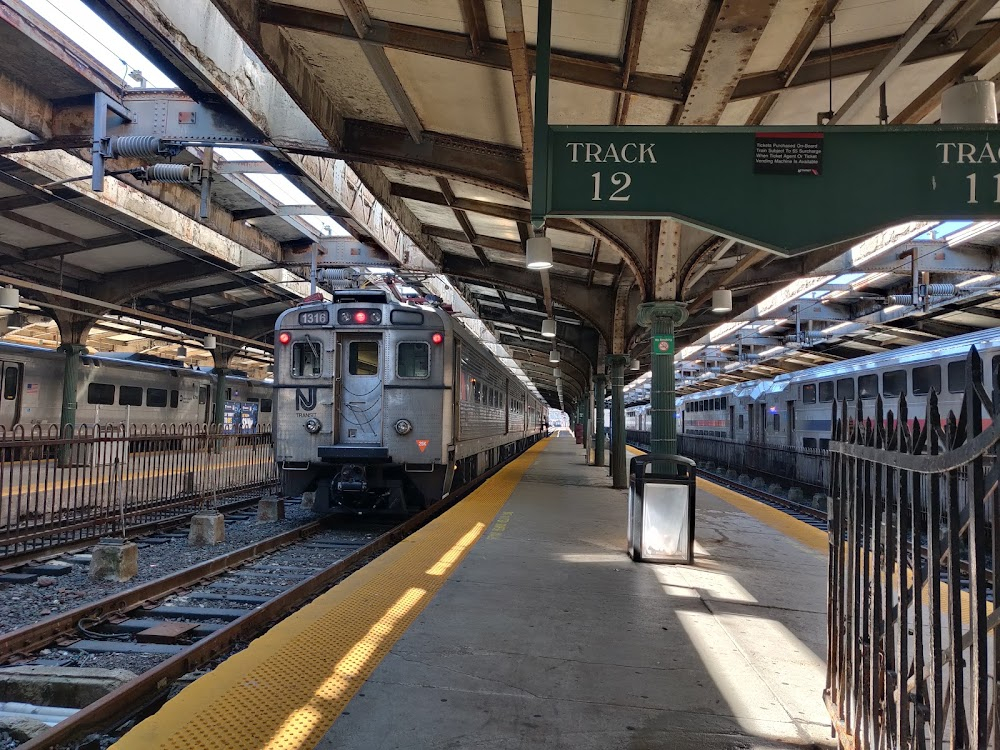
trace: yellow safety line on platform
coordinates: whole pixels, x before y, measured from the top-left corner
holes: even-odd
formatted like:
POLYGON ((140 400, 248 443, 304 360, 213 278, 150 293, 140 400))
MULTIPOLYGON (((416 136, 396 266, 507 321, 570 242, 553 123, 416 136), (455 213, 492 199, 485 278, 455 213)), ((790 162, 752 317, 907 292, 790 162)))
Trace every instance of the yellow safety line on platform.
POLYGON ((457 505, 276 626, 207 675, 195 681, 154 715, 137 726, 113 746, 116 750, 300 750, 315 747, 375 668, 435 595, 512 494, 523 475, 549 441, 544 439, 505 467, 457 505))
MULTIPOLYGON (((789 537, 816 551, 827 554, 829 548, 828 533, 816 528, 779 510, 710 481, 702 477, 697 477, 699 487, 789 537)), ((642 451, 627 445, 628 452, 637 455, 645 455, 642 451)))

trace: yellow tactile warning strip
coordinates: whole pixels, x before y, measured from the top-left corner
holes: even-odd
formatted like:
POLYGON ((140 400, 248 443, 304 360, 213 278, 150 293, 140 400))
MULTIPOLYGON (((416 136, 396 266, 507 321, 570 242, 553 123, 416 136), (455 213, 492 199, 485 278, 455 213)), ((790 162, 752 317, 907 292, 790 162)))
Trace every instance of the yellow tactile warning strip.
MULTIPOLYGON (((703 478, 699 477, 697 481, 700 487, 742 511, 754 517, 783 534, 818 552, 828 553, 829 543, 827 532, 818 529, 785 513, 703 478)), ((638 455, 644 455, 643 451, 627 446, 629 452, 638 455)))
POLYGON ((207 675, 194 682, 149 719, 139 724, 112 747, 118 750, 298 750, 313 749, 389 650, 425 607, 499 511, 549 440, 540 441, 450 510, 275 627, 207 675))

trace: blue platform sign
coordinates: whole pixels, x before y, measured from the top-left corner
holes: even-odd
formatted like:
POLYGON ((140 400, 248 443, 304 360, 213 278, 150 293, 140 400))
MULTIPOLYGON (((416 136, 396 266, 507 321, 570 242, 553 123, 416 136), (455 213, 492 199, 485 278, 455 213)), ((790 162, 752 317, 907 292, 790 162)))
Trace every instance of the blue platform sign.
POLYGON ((228 434, 234 434, 251 433, 255 431, 258 424, 259 404, 255 403, 232 401, 225 401, 223 416, 223 433, 228 434))

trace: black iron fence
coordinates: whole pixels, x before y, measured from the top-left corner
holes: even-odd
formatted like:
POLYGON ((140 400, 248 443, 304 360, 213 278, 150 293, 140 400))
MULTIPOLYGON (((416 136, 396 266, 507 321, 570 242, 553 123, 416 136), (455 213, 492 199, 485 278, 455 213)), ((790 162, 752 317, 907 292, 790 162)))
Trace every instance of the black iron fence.
MULTIPOLYGON (((742 442, 708 436, 678 435, 678 453, 692 458, 700 463, 711 462, 723 469, 730 469, 740 473, 750 473, 755 476, 766 475, 778 482, 792 483, 803 488, 826 488, 829 482, 829 455, 826 451, 742 442)), ((645 450, 650 450, 650 431, 627 430, 625 442, 645 450)))
POLYGON ((1000 586, 1000 537, 996 527, 1000 514, 1000 464, 996 460, 996 445, 1000 438, 1000 397, 986 392, 981 358, 973 347, 966 364, 966 388, 960 414, 940 415, 936 394, 931 394, 923 418, 909 415, 905 398, 900 398, 897 412, 884 413, 881 399, 877 402, 875 419, 863 419, 860 410, 851 416, 846 403, 835 409, 831 451, 829 590, 829 645, 826 700, 841 746, 865 748, 1000 748, 1000 721, 996 697, 996 680, 1000 672, 999 612, 993 609, 1000 586))
POLYGON ((271 431, 266 427, 235 433, 217 425, 177 425, 137 426, 111 425, 40 429, 0 430, 0 558, 102 536, 121 535, 210 507, 232 494, 271 487, 277 482, 271 431))

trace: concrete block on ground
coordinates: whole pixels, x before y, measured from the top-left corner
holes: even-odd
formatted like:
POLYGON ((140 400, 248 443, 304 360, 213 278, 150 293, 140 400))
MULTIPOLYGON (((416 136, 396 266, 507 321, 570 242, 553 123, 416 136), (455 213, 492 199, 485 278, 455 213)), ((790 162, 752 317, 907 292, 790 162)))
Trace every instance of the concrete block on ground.
POLYGON ((734 481, 738 479, 740 475, 735 469, 729 469, 725 472, 725 476, 729 479, 734 480, 734 481))
POLYGON ((824 511, 827 507, 828 496, 824 493, 817 493, 813 495, 813 503, 816 508, 824 511))
POLYGON ((188 536, 188 546, 210 546, 218 544, 225 540, 224 515, 213 510, 194 514, 192 518, 188 536))
POLYGON ((0 669, 0 702, 17 702, 78 708, 87 706, 135 678, 135 673, 121 669, 106 669, 24 665, 0 669))
POLYGON ((741 484, 750 485, 751 481, 749 475, 744 473, 739 475, 737 481, 741 484))
POLYGON ((804 499, 804 495, 802 489, 797 487, 791 487, 788 492, 788 500, 795 502, 801 503, 804 499))
POLYGON ((25 743, 41 735, 50 729, 48 725, 39 720, 28 718, 22 718, 12 719, 0 719, 0 731, 6 732, 14 740, 19 743, 25 743))
POLYGON ((772 483, 767 489, 768 493, 777 496, 784 496, 784 488, 780 485, 776 483, 772 483))
POLYGON ((116 540, 103 540, 92 549, 92 556, 89 568, 90 579, 99 580, 128 581, 138 573, 138 548, 135 543, 116 540))
POLYGON ((305 510, 311 510, 314 508, 316 499, 316 491, 308 491, 302 493, 301 502, 301 508, 305 510))
POLYGON ((750 486, 755 489, 762 490, 766 489, 767 484, 763 478, 757 477, 751 480, 750 486))
POLYGON ((259 503, 258 507, 257 520, 258 523, 279 521, 284 520, 285 516, 284 499, 279 497, 269 495, 262 498, 259 503))

